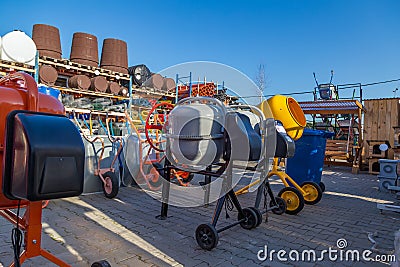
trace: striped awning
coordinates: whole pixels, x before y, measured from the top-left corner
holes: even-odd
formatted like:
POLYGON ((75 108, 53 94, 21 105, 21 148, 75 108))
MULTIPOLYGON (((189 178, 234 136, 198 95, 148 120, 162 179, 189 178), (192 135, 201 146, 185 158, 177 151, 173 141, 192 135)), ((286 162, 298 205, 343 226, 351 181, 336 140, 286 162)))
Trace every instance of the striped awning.
POLYGON ((305 114, 358 114, 363 108, 360 102, 356 100, 328 100, 326 101, 315 101, 299 102, 299 104, 305 114))

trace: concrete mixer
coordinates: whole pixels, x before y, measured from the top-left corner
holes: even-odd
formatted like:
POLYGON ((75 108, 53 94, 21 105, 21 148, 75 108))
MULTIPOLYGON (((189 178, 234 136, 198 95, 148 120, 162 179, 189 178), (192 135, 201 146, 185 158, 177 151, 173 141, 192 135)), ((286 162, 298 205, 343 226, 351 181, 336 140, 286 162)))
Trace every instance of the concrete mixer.
MULTIPOLYGON (((283 159, 294 156, 295 148, 293 141, 298 139, 302 136, 304 127, 306 126, 306 121, 305 116, 300 106, 294 98, 280 95, 276 95, 263 102, 259 105, 265 116, 274 118, 277 122, 277 142, 280 143, 277 147, 284 148, 286 147, 289 153, 276 153, 274 158, 272 170, 268 174, 268 178, 275 175, 279 177, 285 186, 277 195, 286 200, 287 208, 286 212, 289 214, 297 214, 302 210, 305 204, 316 204, 322 199, 322 189, 317 183, 309 181, 305 182, 300 185, 295 182, 285 171, 282 167, 284 163, 283 159)), ((253 185, 250 185, 242 189, 243 192, 253 185)))
POLYGON ((64 107, 58 100, 50 96, 39 93, 34 78, 25 73, 14 73, 0 79, 0 162, 4 163, 0 167, 0 184, 2 188, 0 192, 0 215, 17 227, 13 231, 14 263, 10 266, 19 266, 27 259, 39 256, 43 257, 59 266, 70 266, 41 247, 42 222, 42 200, 56 199, 81 195, 83 188, 84 146, 79 133, 73 123, 64 116, 64 107), (19 213, 21 208, 26 208, 22 217, 19 213))
MULTIPOLYGON (((232 106, 227 108, 217 99, 205 97, 194 97, 180 100, 169 115, 166 125, 166 152, 167 156, 163 170, 167 181, 169 180, 171 170, 183 170, 202 175, 205 177, 204 185, 210 184, 212 177, 222 178, 221 194, 217 202, 211 224, 202 224, 197 227, 195 235, 198 244, 202 249, 211 250, 217 245, 219 233, 240 224, 242 228, 250 230, 260 225, 262 221, 262 214, 268 211, 272 211, 277 214, 285 213, 286 205, 284 200, 274 196, 266 178, 269 170, 269 163, 274 155, 275 145, 275 138, 267 138, 268 134, 275 133, 274 119, 266 120, 261 110, 253 106, 232 106), (260 203, 262 197, 268 195, 271 199, 271 206, 262 212, 256 207, 242 208, 233 189, 235 185, 232 179, 234 169, 238 168, 260 172, 259 182, 263 185, 258 188, 256 203, 260 203), (216 228, 219 217, 226 202, 232 203, 239 213, 236 221, 220 229, 216 228), (258 121, 253 126, 246 112, 255 115, 258 121), (237 162, 256 162, 256 166, 241 165, 237 162)), ((169 183, 164 183, 162 191, 162 205, 160 219, 167 219, 169 193, 169 183)))

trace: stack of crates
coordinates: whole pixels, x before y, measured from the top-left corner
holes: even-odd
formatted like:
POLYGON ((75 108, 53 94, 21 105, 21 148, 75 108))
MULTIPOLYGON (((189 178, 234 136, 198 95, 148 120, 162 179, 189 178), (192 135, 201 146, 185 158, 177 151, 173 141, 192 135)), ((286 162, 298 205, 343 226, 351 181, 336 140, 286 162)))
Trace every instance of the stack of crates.
POLYGON ((380 169, 379 176, 378 174, 379 184, 379 190, 382 191, 388 191, 389 186, 397 186, 398 184, 397 179, 398 181, 398 172, 397 172, 399 160, 379 159, 380 169))

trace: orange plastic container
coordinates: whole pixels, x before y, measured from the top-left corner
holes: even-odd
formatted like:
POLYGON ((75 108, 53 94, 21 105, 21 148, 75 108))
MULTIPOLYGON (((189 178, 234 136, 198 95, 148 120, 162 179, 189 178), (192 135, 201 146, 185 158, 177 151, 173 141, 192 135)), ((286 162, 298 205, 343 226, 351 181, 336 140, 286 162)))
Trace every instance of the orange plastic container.
MULTIPOLYGON (((33 77, 28 74, 17 72, 0 79, 0 175, 0 185, 1 189, 0 194, 0 209, 8 209, 17 207, 19 201, 15 200, 11 200, 5 197, 3 193, 3 179, 2 175, 3 171, 3 163, 6 121, 7 115, 14 110, 20 110, 37 111, 56 114, 65 114, 65 109, 61 102, 51 96, 40 93, 38 93, 37 85, 33 77)), ((22 201, 21 204, 24 205, 28 204, 28 201, 22 201)))

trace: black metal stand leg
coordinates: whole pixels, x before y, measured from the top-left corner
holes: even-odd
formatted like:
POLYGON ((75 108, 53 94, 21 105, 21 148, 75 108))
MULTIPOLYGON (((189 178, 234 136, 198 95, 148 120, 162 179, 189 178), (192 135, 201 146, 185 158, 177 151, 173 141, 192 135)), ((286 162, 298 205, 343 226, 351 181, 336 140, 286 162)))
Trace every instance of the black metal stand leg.
POLYGON ((162 191, 162 199, 161 214, 155 217, 158 219, 162 220, 166 220, 167 219, 168 207, 169 198, 170 186, 170 179, 171 169, 169 165, 169 162, 166 160, 164 171, 164 175, 162 191))
MULTIPOLYGON (((204 203, 205 207, 207 207, 209 203, 210 196, 211 176, 209 175, 205 175, 205 180, 204 189, 205 187, 204 203)), ((207 172, 211 172, 212 168, 211 166, 208 166, 206 169, 207 172)))
POLYGON ((237 210, 238 210, 239 214, 242 214, 243 212, 242 208, 236 195, 233 189, 231 189, 228 193, 228 195, 232 201, 232 202, 237 210))
POLYGON ((267 190, 267 192, 270 197, 271 201, 273 204, 273 206, 278 206, 278 203, 277 203, 274 195, 271 188, 269 181, 266 181, 265 186, 265 187, 267 190))
POLYGON ((225 195, 218 199, 217 203, 212 220, 212 224, 215 228, 217 223, 221 212, 223 208, 224 202, 225 204, 226 195, 225 195))
POLYGON ((265 183, 263 183, 263 184, 259 186, 257 190, 257 194, 255 203, 254 207, 258 209, 260 205, 263 194, 263 190, 264 190, 265 183))

